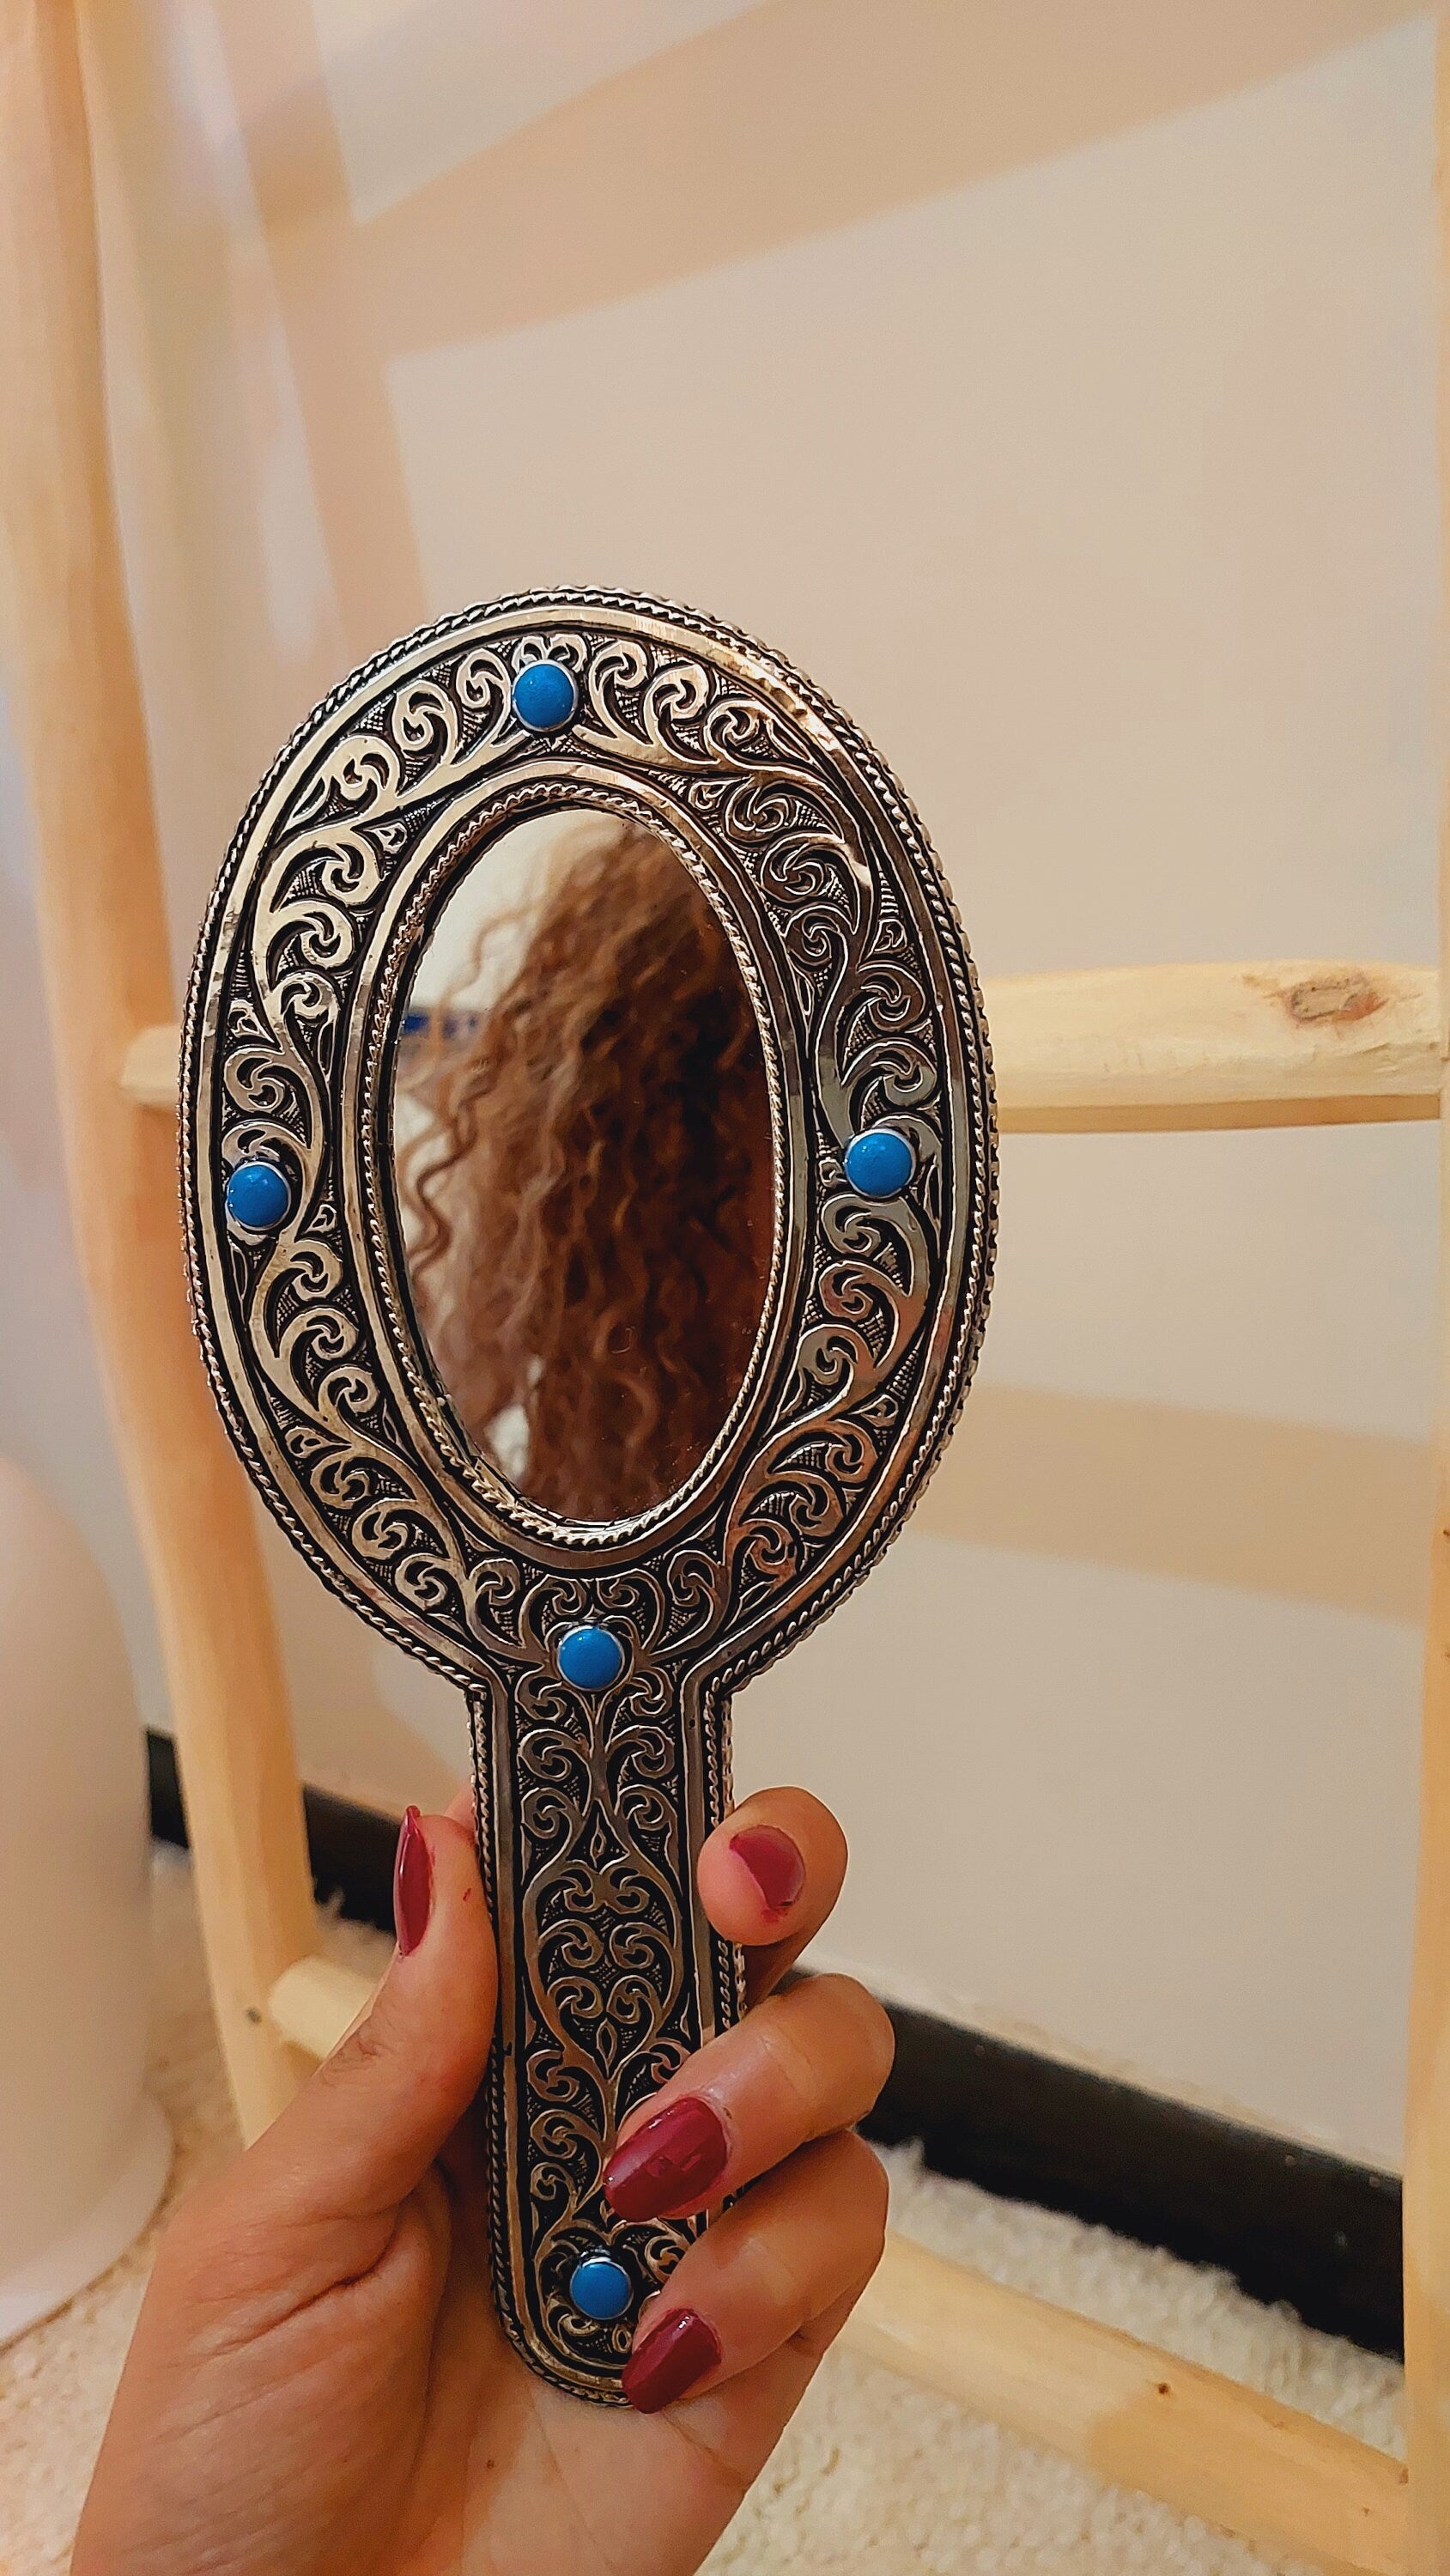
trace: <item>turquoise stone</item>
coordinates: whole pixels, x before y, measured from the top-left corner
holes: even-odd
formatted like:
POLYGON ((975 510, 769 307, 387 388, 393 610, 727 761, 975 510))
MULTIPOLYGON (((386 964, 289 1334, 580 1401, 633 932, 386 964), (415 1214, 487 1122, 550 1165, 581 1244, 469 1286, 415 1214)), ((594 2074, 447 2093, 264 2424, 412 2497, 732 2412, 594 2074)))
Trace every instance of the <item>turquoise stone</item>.
POLYGON ((582 2259, 576 2266, 570 2279, 570 2295, 576 2308, 587 2317, 602 2322, 613 2321, 625 2313, 633 2298, 633 2285, 629 2275, 621 2264, 603 2252, 597 2252, 582 2259))
POLYGON ((898 1195, 909 1183, 915 1168, 915 1152, 909 1140, 890 1126, 880 1125, 861 1132, 850 1140, 844 1155, 845 1172, 850 1185, 864 1196, 882 1199, 898 1195))
POLYGON ((527 665, 517 676, 512 687, 512 706, 519 720, 529 731, 546 732, 560 730, 572 721, 578 705, 579 695, 577 684, 571 673, 558 662, 542 661, 527 665))
POLYGON ((270 1231, 284 1221, 291 1207, 292 1192, 285 1174, 272 1163, 253 1159, 233 1168, 226 1185, 225 1202, 228 1214, 236 1224, 250 1231, 270 1231))
POLYGON ((605 1689, 618 1679, 624 1668, 625 1656, 621 1644, 609 1629, 597 1625, 581 1625, 569 1630, 560 1642, 557 1652, 558 1667, 562 1677, 577 1687, 593 1691, 605 1689))

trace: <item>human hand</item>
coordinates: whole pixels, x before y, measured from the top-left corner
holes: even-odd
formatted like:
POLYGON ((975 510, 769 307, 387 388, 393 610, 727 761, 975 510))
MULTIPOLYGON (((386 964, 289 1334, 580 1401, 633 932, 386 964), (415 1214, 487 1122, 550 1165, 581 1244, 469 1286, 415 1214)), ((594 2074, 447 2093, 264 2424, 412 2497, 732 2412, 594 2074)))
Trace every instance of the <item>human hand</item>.
POLYGON ((491 2305, 480 2127, 468 2118, 494 2027, 497 1963, 470 1830, 460 1814, 408 1820, 399 1852, 399 1945, 370 2010, 259 2141, 183 2205, 163 2238, 80 2525, 71 2576, 582 2576, 682 2576, 698 2567, 755 2478, 880 2256, 887 2194, 880 2164, 849 2127, 869 2109, 891 2063, 890 2024, 864 1988, 835 1976, 772 1990, 834 1906, 845 1869, 845 1841, 829 1812, 799 1790, 753 1797, 712 1834, 698 1862, 701 1900, 717 1932, 747 1947, 750 2009, 740 2025, 701 2049, 621 2132, 606 2181, 621 2215, 684 2214, 752 2185, 687 2251, 665 2289, 642 2313, 625 2381, 629 2410, 569 2398, 531 2374, 506 2341, 491 2305))

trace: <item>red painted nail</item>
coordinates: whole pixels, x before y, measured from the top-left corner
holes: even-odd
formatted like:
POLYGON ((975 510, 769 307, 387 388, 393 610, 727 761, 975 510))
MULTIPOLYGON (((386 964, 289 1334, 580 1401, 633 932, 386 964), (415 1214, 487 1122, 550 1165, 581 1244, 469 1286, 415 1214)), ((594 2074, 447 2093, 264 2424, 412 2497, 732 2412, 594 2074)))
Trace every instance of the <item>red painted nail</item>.
POLYGON ((393 1888, 396 1935, 400 1955, 407 1956, 417 1948, 426 1933, 432 1909, 433 1878, 431 1855, 421 1825, 419 1810, 410 1805, 405 1812, 396 1853, 393 1888))
POLYGON ((782 1831, 766 1824, 744 1829, 733 1837, 730 1847, 745 1866, 760 1891, 768 1915, 780 1917, 798 1900, 805 1883, 805 1861, 795 1841, 782 1831))
POLYGON ((687 2308, 672 2311, 638 2343, 622 2375, 622 2390, 631 2406, 644 2414, 655 2413, 681 2398, 704 2374, 721 2362, 721 2344, 711 2324, 697 2313, 687 2308))
POLYGON ((688 2097, 676 2100, 637 2130, 611 2156, 604 2177, 604 2189, 618 2215, 635 2221, 702 2204, 710 2186, 724 2170, 730 2148, 725 2129, 717 2113, 704 2100, 688 2097))

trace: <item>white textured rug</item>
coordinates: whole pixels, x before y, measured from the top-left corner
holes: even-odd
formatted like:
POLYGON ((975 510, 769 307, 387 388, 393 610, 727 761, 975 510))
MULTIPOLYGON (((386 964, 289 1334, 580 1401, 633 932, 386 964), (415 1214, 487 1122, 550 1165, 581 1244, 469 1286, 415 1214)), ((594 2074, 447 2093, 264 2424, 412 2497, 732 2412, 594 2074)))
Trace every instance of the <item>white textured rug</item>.
MULTIPOLYGON (((878 2576, 1180 2576, 1250 2576, 1264 2564, 1235 2543, 1137 2497, 1104 2488, 1071 2466, 839 2352, 828 2357, 802 2410, 709 2565, 732 2576, 821 2576, 855 2566, 878 2576)), ((1399 2370, 1249 2301, 1223 2279, 1085 2226, 928 2175, 902 2153, 891 2157, 895 2225, 941 2250, 1252 2383, 1390 2450, 1398 2445, 1399 2370)), ((0 2576, 59 2576, 146 2275, 149 2236, 94 2287, 0 2355, 0 2576)), ((157 1994, 153 2082, 179 2142, 168 2204, 236 2144, 204 1987, 186 1862, 163 1853, 156 1868, 157 1994)), ((359 1927, 332 1925, 327 1938, 335 1954, 361 1966, 382 1965, 386 1944, 359 1927)))

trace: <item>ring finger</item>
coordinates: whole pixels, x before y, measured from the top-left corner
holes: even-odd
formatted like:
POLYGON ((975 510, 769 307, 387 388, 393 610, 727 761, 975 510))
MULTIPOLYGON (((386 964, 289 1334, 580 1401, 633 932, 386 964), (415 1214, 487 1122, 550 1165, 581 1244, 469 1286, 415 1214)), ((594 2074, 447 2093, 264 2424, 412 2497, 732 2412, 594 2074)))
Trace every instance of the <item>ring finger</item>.
POLYGON ((884 2239, 887 2191, 884 2172, 869 2148, 855 2136, 838 2135, 806 2147, 720 2218, 686 2252, 661 2296, 644 2313, 623 2379, 624 2394, 637 2411, 651 2413, 748 2371, 790 2347, 791 2372, 803 2388, 823 2350, 878 2262, 884 2239))

